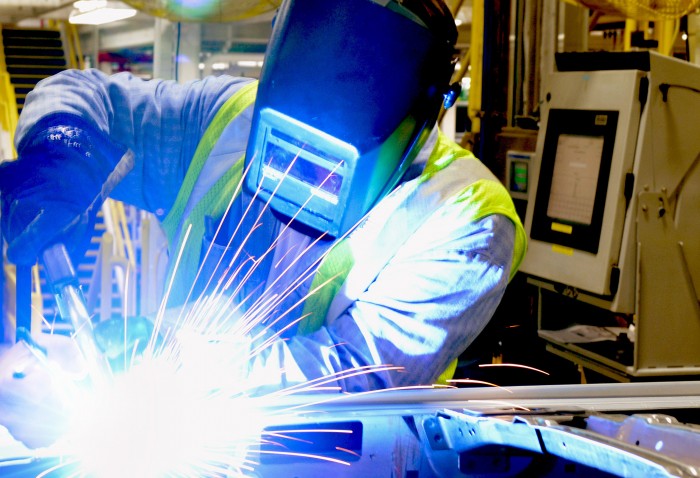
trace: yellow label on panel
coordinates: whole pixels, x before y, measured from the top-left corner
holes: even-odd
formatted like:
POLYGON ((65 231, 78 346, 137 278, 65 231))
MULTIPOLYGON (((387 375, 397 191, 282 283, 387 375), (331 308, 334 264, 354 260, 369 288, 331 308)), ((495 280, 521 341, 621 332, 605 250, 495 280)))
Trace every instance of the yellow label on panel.
POLYGON ((552 251, 556 253, 562 254, 570 256, 573 255, 574 249, 572 248, 562 246, 554 244, 552 246, 552 251))
POLYGON ((551 223, 551 228, 553 231, 565 233, 570 235, 573 231, 573 229, 571 225, 567 225, 554 222, 551 223))

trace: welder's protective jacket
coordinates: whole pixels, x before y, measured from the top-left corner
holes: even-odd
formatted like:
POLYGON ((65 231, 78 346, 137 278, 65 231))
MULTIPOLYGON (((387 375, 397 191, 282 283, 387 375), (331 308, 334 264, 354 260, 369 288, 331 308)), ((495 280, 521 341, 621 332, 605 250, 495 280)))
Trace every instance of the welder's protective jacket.
POLYGON ((432 383, 485 327, 525 252, 525 235, 506 191, 477 159, 435 131, 400 185, 379 203, 345 240, 318 240, 282 223, 262 202, 241 191, 239 184, 251 121, 256 84, 247 79, 217 77, 180 85, 167 81, 143 81, 129 74, 107 76, 95 70, 65 72, 43 81, 28 97, 15 139, 19 142, 44 115, 78 116, 91 121, 117 145, 135 152, 135 166, 113 191, 112 197, 152 212, 162 220, 169 238, 171 263, 180 255, 183 265, 192 257, 203 264, 201 273, 188 265, 174 272, 171 305, 182 303, 191 293, 210 292, 219 283, 234 299, 231 316, 255 312, 288 338, 276 341, 253 361, 251 375, 263 386, 285 386, 367 365, 399 365, 403 370, 339 377, 336 384, 348 391, 432 383), (216 279, 235 275, 229 283, 216 279))

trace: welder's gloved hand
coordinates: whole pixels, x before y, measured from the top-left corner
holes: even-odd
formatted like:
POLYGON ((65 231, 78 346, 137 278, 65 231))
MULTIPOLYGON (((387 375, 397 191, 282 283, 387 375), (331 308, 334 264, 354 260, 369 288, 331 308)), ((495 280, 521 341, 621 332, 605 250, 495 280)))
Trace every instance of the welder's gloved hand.
MULTIPOLYGON (((97 323, 94 330, 96 344, 108 360, 114 373, 118 373, 128 369, 134 360, 138 359, 148 347, 154 332, 154 326, 150 319, 140 316, 110 319, 97 323)), ((157 335, 151 344, 155 347, 159 347, 161 338, 157 335)))
POLYGON ((75 341, 66 336, 43 334, 36 340, 46 353, 45 361, 39 360, 24 342, 18 342, 0 354, 0 424, 6 427, 14 437, 30 448, 44 447, 53 443, 66 432, 72 411, 72 394, 88 376, 87 368, 75 341))
POLYGON ((97 211, 111 191, 133 166, 133 156, 123 147, 113 144, 105 134, 77 116, 61 114, 42 119, 18 146, 18 160, 0 164, 0 195, 2 219, 2 231, 8 244, 7 254, 10 261, 20 265, 32 265, 45 248, 58 242, 64 243, 74 259, 80 258, 88 246, 97 211))

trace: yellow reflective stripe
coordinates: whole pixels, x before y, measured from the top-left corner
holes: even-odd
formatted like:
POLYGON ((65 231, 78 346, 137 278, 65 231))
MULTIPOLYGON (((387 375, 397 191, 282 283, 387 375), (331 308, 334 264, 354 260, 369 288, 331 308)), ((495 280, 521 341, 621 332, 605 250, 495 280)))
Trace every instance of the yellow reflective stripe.
POLYGON ((296 334, 304 335, 309 334, 321 328, 324 324, 329 307, 347 277, 355 262, 346 239, 334 244, 323 260, 314 276, 310 289, 311 294, 305 301, 302 315, 304 319, 300 321, 296 334))
POLYGON ((448 366, 446 370, 438 377, 435 383, 441 385, 449 385, 449 381, 454 378, 455 373, 458 365, 458 359, 454 359, 448 366))
POLYGON ((448 166, 456 159, 476 159, 473 153, 460 147, 446 136, 443 132, 439 130, 437 142, 420 178, 419 181, 424 182, 431 178, 434 174, 448 166))

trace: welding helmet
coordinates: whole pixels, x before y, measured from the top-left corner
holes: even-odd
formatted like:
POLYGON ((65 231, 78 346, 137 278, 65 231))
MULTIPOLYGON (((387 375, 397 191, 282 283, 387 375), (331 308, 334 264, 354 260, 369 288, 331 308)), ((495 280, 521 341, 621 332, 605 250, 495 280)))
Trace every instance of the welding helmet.
POLYGON ((410 165, 435 123, 442 104, 455 88, 449 84, 454 67, 457 32, 453 17, 442 0, 285 0, 277 14, 260 79, 246 158, 246 189, 266 201, 275 212, 331 237, 339 237, 355 225, 372 206, 395 186, 410 165))

